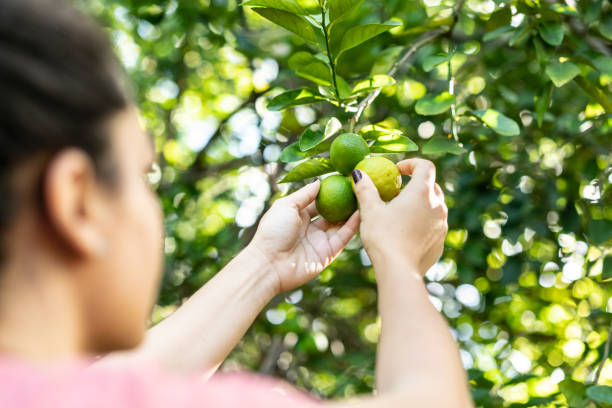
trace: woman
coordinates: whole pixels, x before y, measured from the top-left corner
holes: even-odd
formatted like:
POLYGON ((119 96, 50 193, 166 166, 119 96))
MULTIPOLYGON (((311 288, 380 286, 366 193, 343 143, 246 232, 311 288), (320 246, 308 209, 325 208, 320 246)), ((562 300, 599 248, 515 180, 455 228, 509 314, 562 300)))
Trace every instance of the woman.
POLYGON ((102 33, 89 20, 59 0, 1 0, 0 7, 0 229, 1 242, 0 289, 0 407, 96 407, 307 406, 319 404, 285 385, 249 376, 216 376, 204 384, 201 374, 212 375, 268 301, 278 293, 298 287, 318 275, 358 231, 375 268, 379 291, 379 308, 383 324, 377 359, 377 395, 354 403, 360 407, 471 407, 466 381, 456 345, 445 322, 430 303, 421 276, 440 257, 447 228, 447 211, 432 163, 415 158, 398 163, 399 170, 413 177, 401 194, 389 203, 382 202, 370 178, 356 170, 353 176, 360 209, 343 225, 332 225, 317 217, 314 202, 320 183, 316 181, 274 203, 261 222, 252 242, 231 262, 170 317, 146 333, 146 321, 155 300, 161 272, 163 227, 158 200, 145 178, 155 156, 151 141, 139 126, 133 104, 125 93, 119 68, 102 33), (91 366, 89 358, 98 354, 108 355, 91 366))

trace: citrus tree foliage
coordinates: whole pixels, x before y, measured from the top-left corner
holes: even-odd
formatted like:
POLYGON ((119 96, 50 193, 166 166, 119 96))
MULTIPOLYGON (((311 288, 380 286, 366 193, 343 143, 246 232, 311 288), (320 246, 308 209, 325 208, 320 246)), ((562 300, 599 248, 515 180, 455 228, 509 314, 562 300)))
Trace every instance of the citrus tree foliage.
MULTIPOLYGON (((612 57, 612 8, 607 1, 483 0, 451 1, 250 0, 243 6, 234 0, 82 0, 80 4, 98 17, 106 27, 133 82, 142 117, 160 152, 160 168, 152 175, 166 212, 165 279, 153 322, 159 321, 215 274, 251 239, 260 216, 277 197, 300 186, 302 178, 330 172, 327 152, 334 135, 351 130, 367 138, 373 152, 396 160, 417 155, 433 159, 450 208, 450 229, 443 258, 426 274, 432 301, 447 318, 458 341, 478 407, 597 407, 612 403, 612 364, 607 360, 611 307, 608 279, 612 276, 612 57)), ((224 370, 246 369, 282 377, 322 398, 343 398, 373 390, 374 354, 380 328, 376 307, 376 288, 373 270, 356 237, 334 264, 302 289, 276 297, 223 366, 224 370)))

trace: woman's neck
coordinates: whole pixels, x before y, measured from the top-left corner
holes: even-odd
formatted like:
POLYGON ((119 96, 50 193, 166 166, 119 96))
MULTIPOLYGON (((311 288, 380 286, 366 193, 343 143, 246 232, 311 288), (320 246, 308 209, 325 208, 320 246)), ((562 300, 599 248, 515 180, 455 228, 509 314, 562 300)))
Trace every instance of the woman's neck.
POLYGON ((52 264, 38 260, 34 254, 24 257, 16 257, 3 268, 0 280, 0 353, 10 356, 41 362, 45 362, 78 355, 82 349, 82 331, 80 325, 79 309, 75 303, 75 294, 64 272, 53 268, 52 264), (45 265, 44 271, 40 265, 45 265))

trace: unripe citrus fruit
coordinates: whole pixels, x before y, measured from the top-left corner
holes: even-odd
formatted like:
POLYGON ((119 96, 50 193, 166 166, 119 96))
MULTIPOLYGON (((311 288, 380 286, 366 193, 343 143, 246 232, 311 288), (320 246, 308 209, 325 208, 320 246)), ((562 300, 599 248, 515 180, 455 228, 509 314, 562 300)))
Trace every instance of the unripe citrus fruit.
POLYGON ((365 158, 365 156, 369 154, 369 147, 365 140, 361 136, 351 133, 344 133, 336 138, 333 142, 330 149, 330 159, 333 166, 337 171, 344 175, 349 175, 355 167, 355 165, 365 158))
POLYGON ((365 173, 370 177, 377 188, 380 196, 385 201, 389 201, 395 197, 400 191, 402 182, 400 173, 395 163, 381 156, 374 156, 363 160, 356 165, 355 169, 358 169, 365 173))
POLYGON ((320 190, 315 201, 317 209, 320 215, 330 222, 338 222, 345 221, 354 213, 357 208, 357 204, 356 197, 353 191, 351 182, 345 177, 341 175, 333 175, 326 178, 321 181, 320 190))

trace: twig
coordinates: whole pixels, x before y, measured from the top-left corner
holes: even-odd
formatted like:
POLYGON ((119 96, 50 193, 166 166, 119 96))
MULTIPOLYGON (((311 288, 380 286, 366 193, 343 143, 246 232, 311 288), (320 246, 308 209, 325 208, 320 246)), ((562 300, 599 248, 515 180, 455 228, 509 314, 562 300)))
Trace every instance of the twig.
POLYGON ((601 361, 597 369, 593 383, 596 385, 598 383, 603 367, 609 356, 609 350, 610 344, 612 337, 612 325, 611 323, 610 327, 607 340, 606 340, 604 353, 601 361))
POLYGON ((569 19, 570 25, 575 34, 582 38, 593 48, 603 54, 607 56, 611 56, 612 52, 607 44, 599 39, 589 35, 589 29, 580 22, 573 18, 569 19))
POLYGON ((213 142, 220 137, 221 137, 223 128, 231 118, 233 115, 255 102, 263 93, 259 92, 254 92, 240 105, 233 111, 229 114, 220 122, 218 127, 216 131, 213 135, 209 140, 204 148, 199 152, 194 161, 191 167, 193 169, 198 169, 203 170, 207 167, 202 161, 208 151, 208 148, 213 145, 213 142))
MULTIPOLYGON (((450 106, 450 132, 455 141, 459 143, 458 134, 456 116, 456 100, 450 106)), ((448 62, 448 72, 449 90, 449 94, 455 96, 455 79, 453 75, 452 68, 452 57, 448 62)), ((451 56, 454 52, 454 46, 451 46, 450 52, 451 56)))
MULTIPOLYGON (((427 32, 420 36, 411 46, 406 46, 401 54, 401 56, 393 65, 387 73, 388 76, 395 77, 400 67, 406 63, 419 49, 435 40, 443 34, 452 32, 458 20, 458 14, 464 3, 464 0, 460 0, 457 4, 453 12, 453 21, 448 29, 438 29, 427 32)), ((374 101, 380 94, 383 89, 379 88, 372 92, 358 104, 357 110, 353 117, 351 118, 349 126, 351 132, 353 132, 363 113, 374 101)))
POLYGON ((252 156, 247 156, 245 157, 237 158, 224 162, 202 168, 191 168, 181 174, 180 179, 181 182, 195 182, 204 177, 221 172, 223 172, 237 169, 241 167, 252 163, 252 156))
MULTIPOLYGON (((410 46, 406 47, 401 57, 396 61, 387 74, 389 76, 394 77, 400 67, 421 48, 425 45, 433 41, 447 31, 443 29, 438 29, 426 33, 417 39, 417 41, 410 46)), ((364 99, 360 102, 355 113, 350 122, 350 128, 352 132, 359 121, 363 113, 374 101, 380 94, 382 90, 379 88, 372 92, 364 99)))
POLYGON ((272 341, 260 366, 259 371, 262 374, 270 375, 273 374, 276 364, 281 354, 284 350, 284 346, 282 338, 280 335, 276 334, 273 338, 272 341))
POLYGON ((322 15, 322 28, 325 40, 326 50, 332 73, 332 78, 334 90, 337 99, 340 103, 340 96, 337 83, 335 62, 332 54, 329 41, 329 37, 328 28, 325 21, 326 17, 326 11, 324 6, 320 2, 320 7, 322 15))

